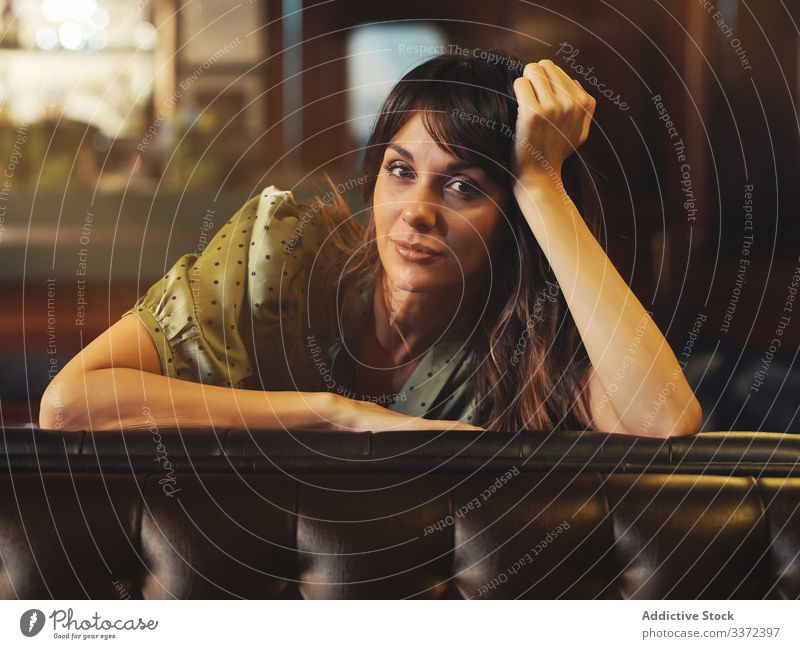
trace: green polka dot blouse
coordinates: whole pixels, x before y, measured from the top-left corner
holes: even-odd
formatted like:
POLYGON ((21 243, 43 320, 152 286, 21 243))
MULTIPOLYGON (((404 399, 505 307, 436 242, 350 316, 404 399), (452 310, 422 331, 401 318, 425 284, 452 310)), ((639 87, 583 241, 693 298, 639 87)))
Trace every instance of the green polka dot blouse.
POLYGON ((327 244, 322 220, 301 215, 292 192, 272 186, 246 202, 198 253, 185 253, 125 314, 137 315, 151 334, 157 348, 163 375, 207 384, 273 391, 334 391, 354 399, 371 399, 396 412, 435 419, 476 421, 476 397, 470 387, 476 356, 465 343, 469 333, 460 320, 425 355, 398 392, 382 400, 357 394, 355 387, 356 356, 364 326, 372 309, 372 289, 337 295, 335 273, 339 252, 327 244))

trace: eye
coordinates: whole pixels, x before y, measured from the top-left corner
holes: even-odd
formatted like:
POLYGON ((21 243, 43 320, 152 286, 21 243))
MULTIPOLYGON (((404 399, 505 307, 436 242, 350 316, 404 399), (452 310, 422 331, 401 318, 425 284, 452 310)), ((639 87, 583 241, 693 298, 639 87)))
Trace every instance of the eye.
POLYGON ((397 160, 385 164, 384 168, 391 177, 406 179, 410 177, 413 172, 404 162, 397 160), (396 170, 400 173, 395 173, 396 170), (403 175, 408 174, 410 175, 403 175))
POLYGON ((456 192, 466 198, 470 198, 478 196, 481 192, 480 186, 469 178, 470 177, 462 176, 453 178, 450 184, 453 185, 460 185, 461 189, 456 190, 456 192))
MULTIPOLYGON (((458 176, 453 178, 447 183, 446 187, 458 187, 454 190, 460 199, 469 200, 480 196, 483 192, 479 184, 467 176, 458 176)), ((413 177, 414 171, 403 160, 394 160, 382 166, 388 175, 399 180, 408 180, 413 177)))

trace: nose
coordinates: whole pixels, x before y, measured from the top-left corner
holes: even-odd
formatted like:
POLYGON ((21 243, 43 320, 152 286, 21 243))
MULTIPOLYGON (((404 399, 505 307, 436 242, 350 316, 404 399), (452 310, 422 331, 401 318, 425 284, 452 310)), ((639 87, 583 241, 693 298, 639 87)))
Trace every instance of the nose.
POLYGON ((436 223, 436 214, 432 207, 423 203, 415 203, 405 208, 403 214, 403 220, 416 230, 422 230, 426 231, 434 228, 436 223))
POLYGON ((438 215, 438 208, 433 196, 427 191, 423 189, 421 191, 417 191, 413 197, 409 196, 405 203, 402 214, 403 220, 416 230, 422 230, 426 231, 435 228, 438 215))

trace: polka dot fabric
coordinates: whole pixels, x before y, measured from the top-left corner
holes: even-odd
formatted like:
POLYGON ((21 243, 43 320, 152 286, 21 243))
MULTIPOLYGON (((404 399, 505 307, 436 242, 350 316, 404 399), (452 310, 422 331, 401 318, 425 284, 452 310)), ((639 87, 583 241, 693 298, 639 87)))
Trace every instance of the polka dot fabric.
POLYGON ((180 257, 162 279, 152 286, 125 315, 133 313, 140 317, 155 341, 164 375, 217 385, 243 387, 261 377, 266 389, 321 389, 319 375, 310 362, 305 340, 311 318, 322 336, 328 337, 336 318, 330 311, 334 306, 323 286, 330 280, 324 271, 332 260, 320 255, 321 228, 314 218, 307 218, 302 228, 293 193, 271 186, 248 201, 219 230, 200 254, 188 253, 180 257), (310 291, 316 298, 311 304, 311 315, 306 313, 306 296, 310 291), (267 367, 256 367, 260 359, 267 367), (309 271, 313 266, 316 270, 311 278, 309 271))

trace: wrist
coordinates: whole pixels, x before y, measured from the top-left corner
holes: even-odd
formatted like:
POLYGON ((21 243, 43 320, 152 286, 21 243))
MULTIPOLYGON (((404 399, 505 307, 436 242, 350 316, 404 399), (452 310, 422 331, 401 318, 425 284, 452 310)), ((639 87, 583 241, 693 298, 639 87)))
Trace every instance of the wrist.
POLYGON ((320 416, 320 424, 324 429, 336 432, 351 432, 355 429, 356 408, 353 400, 337 392, 321 392, 311 393, 314 397, 315 408, 320 416))
POLYGON ((563 183, 561 171, 561 166, 545 168, 539 165, 537 165, 521 172, 517 178, 515 184, 515 189, 525 189, 529 191, 536 189, 549 189, 563 187, 563 183))

